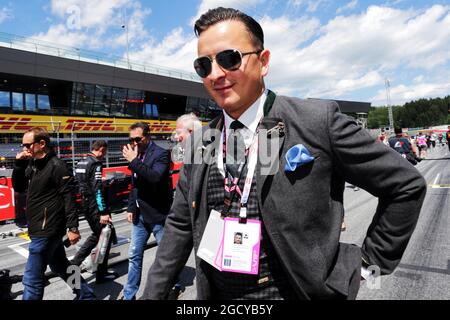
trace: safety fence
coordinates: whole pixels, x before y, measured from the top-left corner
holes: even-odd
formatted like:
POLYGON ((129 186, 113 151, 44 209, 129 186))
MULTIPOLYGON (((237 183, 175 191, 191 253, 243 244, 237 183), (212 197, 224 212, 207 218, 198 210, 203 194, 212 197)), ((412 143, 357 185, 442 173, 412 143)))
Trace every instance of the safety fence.
POLYGON ((23 133, 28 130, 34 127, 41 127, 47 130, 51 138, 53 145, 56 146, 55 150, 59 156, 59 148, 58 148, 61 136, 60 133, 61 123, 52 121, 42 121, 30 123, 31 122, 23 122, 15 120, 0 120, 0 168, 12 168, 16 155, 24 149, 21 147, 22 141, 23 133), (21 133, 17 133, 19 129, 21 133))
MULTIPOLYGON (((126 165, 127 161, 122 155, 122 148, 129 142, 128 135, 129 122, 108 124, 107 132, 102 125, 91 125, 87 126, 85 122, 72 122, 68 132, 67 126, 62 127, 60 122, 48 121, 36 122, 38 121, 27 121, 22 124, 16 120, 12 121, 8 120, 0 120, 0 168, 13 168, 14 161, 16 154, 22 151, 21 145, 22 141, 23 133, 33 127, 41 127, 46 129, 49 133, 51 137, 51 143, 55 151, 59 157, 67 162, 70 167, 73 167, 80 159, 91 151, 92 144, 97 140, 105 140, 108 144, 108 151, 105 157, 104 162, 105 167, 113 167, 126 165)), ((166 149, 170 148, 170 138, 175 126, 167 123, 151 123, 150 126, 151 137, 157 144, 166 149)))
MULTIPOLYGON (((105 167, 112 167, 126 165, 127 161, 122 154, 122 150, 125 145, 129 143, 128 130, 124 132, 123 128, 128 128, 129 123, 115 123, 111 125, 112 130, 109 134, 92 127, 90 131, 83 130, 84 123, 80 123, 74 122, 71 132, 70 138, 60 139, 61 158, 70 158, 72 163, 75 164, 92 149, 92 144, 97 140, 105 140, 108 145, 108 151, 105 157, 105 167)), ((167 124, 152 124, 150 127, 151 139, 156 141, 161 147, 168 149, 170 146, 170 132, 176 128, 171 128, 167 130, 167 124), (166 132, 154 133, 162 131, 166 132)))

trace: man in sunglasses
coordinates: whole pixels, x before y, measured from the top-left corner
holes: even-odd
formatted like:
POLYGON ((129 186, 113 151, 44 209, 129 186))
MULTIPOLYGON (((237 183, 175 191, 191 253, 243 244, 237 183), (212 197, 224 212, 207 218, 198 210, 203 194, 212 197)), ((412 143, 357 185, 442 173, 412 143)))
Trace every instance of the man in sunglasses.
MULTIPOLYGON (((20 192, 27 192, 27 204, 26 215, 28 226, 28 233, 31 239, 29 246, 29 255, 25 269, 23 280, 24 289, 23 300, 42 300, 46 281, 45 276, 47 265, 65 281, 72 275, 71 265, 66 256, 62 238, 67 233, 68 239, 72 245, 78 242, 80 238, 78 227, 78 216, 75 206, 73 177, 63 161, 58 158, 50 146, 50 137, 46 129, 35 127, 25 132, 22 141, 23 150, 16 155, 12 178, 15 191, 20 192)), ((94 293, 80 274, 80 288, 68 282, 73 289, 78 299, 95 299, 94 293)))
POLYGON ((236 9, 216 8, 205 13, 196 21, 194 29, 198 39, 198 55, 194 67, 209 94, 223 110, 223 114, 204 127, 201 137, 192 135, 178 184, 176 196, 165 226, 165 235, 159 246, 154 264, 149 272, 144 298, 162 299, 194 248, 196 255, 197 299, 355 299, 360 285, 361 277, 370 277, 370 269, 387 275, 398 265, 416 224, 426 191, 425 181, 418 171, 393 151, 378 143, 352 119, 340 113, 336 102, 323 100, 305 100, 278 95, 265 88, 264 77, 268 74, 270 53, 264 46, 263 29, 254 19, 236 9), (379 205, 362 247, 339 242, 344 209, 343 200, 345 180, 379 197, 379 205), (235 232, 245 233, 245 239, 237 250, 232 241, 235 232), (241 154, 234 158, 233 145, 241 154), (204 162, 193 161, 200 154, 204 162), (272 148, 270 158, 264 153, 272 148))
POLYGON ((158 146, 150 140, 150 129, 148 123, 138 122, 130 126, 129 133, 129 143, 122 148, 123 156, 129 163, 129 168, 132 172, 132 188, 129 199, 127 213, 128 222, 132 223, 132 232, 129 256, 128 278, 123 293, 123 300, 135 300, 141 280, 144 249, 152 232, 158 244, 162 237, 164 224, 172 202, 171 189, 169 183, 169 169, 170 159, 169 152, 158 146))

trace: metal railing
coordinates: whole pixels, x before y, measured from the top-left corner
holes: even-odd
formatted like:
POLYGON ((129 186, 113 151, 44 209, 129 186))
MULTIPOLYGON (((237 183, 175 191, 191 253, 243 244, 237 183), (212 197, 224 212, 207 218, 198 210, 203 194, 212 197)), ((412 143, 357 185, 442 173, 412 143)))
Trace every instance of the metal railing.
POLYGON ((0 46, 48 55, 86 62, 112 66, 114 67, 158 75, 190 81, 201 82, 201 80, 194 72, 187 72, 175 69, 160 66, 153 64, 143 64, 118 57, 111 54, 100 53, 83 49, 66 46, 47 42, 31 38, 0 32, 0 46))
POLYGON ((15 120, 0 120, 0 167, 12 168, 16 154, 22 151, 21 142, 22 144, 22 136, 25 131, 34 127, 41 127, 47 130, 52 140, 52 144, 55 148, 55 152, 60 156, 60 151, 59 147, 60 141, 60 136, 61 122, 57 121, 34 121, 22 122, 15 120), (17 129, 21 131, 21 133, 17 133, 17 129))
MULTIPOLYGON (((83 122, 73 122, 71 128, 70 138, 59 139, 59 150, 61 150, 60 158, 68 160, 71 159, 72 166, 75 166, 80 159, 91 151, 91 147, 94 141, 99 140, 105 140, 108 144, 108 151, 104 159, 105 167, 113 167, 129 164, 123 156, 122 152, 123 146, 129 143, 128 132, 122 133, 122 128, 128 128, 129 123, 119 123, 109 124, 112 129, 111 136, 107 136, 104 132, 99 129, 95 129, 87 131, 83 130, 85 123, 83 122), (77 134, 83 134, 81 136, 77 134)), ((169 127, 165 124, 152 124, 150 127, 150 133, 152 137, 160 137, 159 145, 164 148, 168 148, 167 135, 175 130, 175 126, 169 127)))

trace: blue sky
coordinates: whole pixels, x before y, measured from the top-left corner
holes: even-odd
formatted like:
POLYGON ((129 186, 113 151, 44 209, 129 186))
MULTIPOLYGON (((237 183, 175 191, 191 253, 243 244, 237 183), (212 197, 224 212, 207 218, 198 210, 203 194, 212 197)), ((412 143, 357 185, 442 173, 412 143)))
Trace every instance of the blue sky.
POLYGON ((116 55, 125 58, 127 54, 127 29, 130 60, 148 64, 154 64, 192 72, 192 62, 196 55, 196 41, 192 29, 193 21, 205 10, 221 5, 238 8, 256 18, 264 26, 266 46, 272 53, 269 75, 266 79, 267 86, 279 93, 306 98, 310 97, 368 101, 375 105, 386 105, 385 79, 389 79, 391 102, 396 105, 419 98, 440 97, 450 94, 450 1, 398 0, 371 1, 357 0, 338 1, 324 0, 205 0, 201 1, 183 0, 169 1, 149 0, 0 0, 0 32, 22 36, 56 44, 116 55))

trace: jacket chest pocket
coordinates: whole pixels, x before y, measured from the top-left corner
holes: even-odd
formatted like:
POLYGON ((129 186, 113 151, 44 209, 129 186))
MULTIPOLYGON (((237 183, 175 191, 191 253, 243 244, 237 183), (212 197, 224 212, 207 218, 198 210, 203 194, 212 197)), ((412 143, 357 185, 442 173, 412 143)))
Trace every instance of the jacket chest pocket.
POLYGON ((30 181, 29 188, 34 190, 38 190, 39 195, 40 194, 47 194, 49 189, 53 189, 56 187, 54 181, 51 176, 51 175, 45 172, 41 171, 33 171, 31 178, 30 176, 30 181), (43 189, 42 186, 47 186, 43 189))

